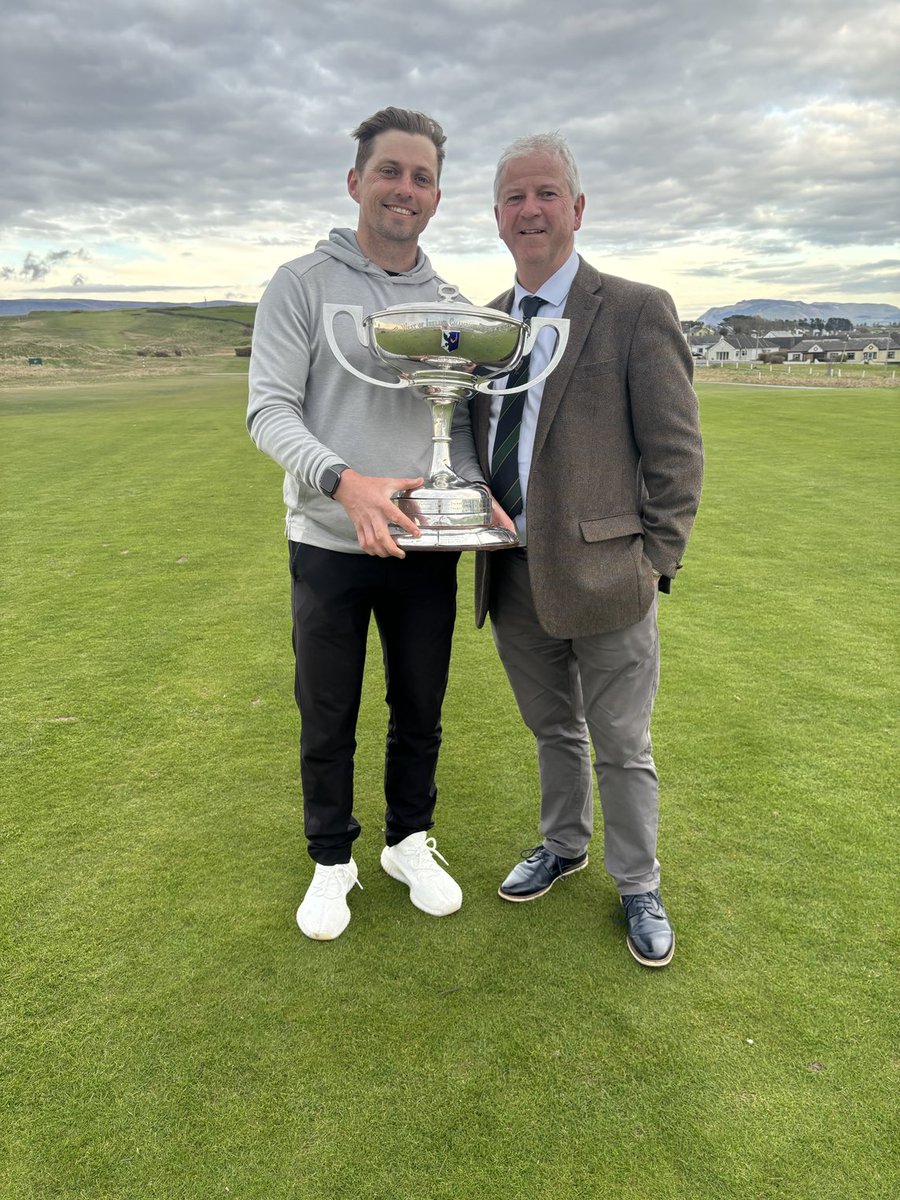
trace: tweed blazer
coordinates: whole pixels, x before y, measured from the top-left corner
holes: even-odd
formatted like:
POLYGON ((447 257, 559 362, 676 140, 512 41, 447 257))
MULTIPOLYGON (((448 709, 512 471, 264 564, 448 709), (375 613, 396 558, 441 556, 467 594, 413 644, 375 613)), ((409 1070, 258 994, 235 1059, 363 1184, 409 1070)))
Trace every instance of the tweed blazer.
MULTIPOLYGON (((527 549, 530 580, 538 621, 550 636, 570 638, 611 631, 637 622, 647 613, 657 588, 653 570, 660 572, 664 589, 679 569, 700 499, 703 459, 697 398, 692 386, 692 360, 670 296, 663 290, 601 273, 581 259, 563 313, 570 320, 569 342, 560 364, 543 386, 527 492, 527 549)), ((489 478, 488 447, 490 397, 480 395, 470 403, 476 448, 485 478, 489 478)), ((475 592, 476 624, 481 627, 489 610, 491 561, 499 551, 477 553, 475 592)), ((490 305, 509 313, 515 293, 510 289, 490 305)))

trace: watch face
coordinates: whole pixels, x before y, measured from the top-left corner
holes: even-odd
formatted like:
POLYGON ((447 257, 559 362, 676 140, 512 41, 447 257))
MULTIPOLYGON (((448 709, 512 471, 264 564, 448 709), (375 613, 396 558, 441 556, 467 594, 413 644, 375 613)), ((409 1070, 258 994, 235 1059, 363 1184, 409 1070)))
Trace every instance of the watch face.
POLYGON ((324 493, 333 498, 341 479, 341 472, 332 468, 326 468, 321 477, 321 486, 324 493))

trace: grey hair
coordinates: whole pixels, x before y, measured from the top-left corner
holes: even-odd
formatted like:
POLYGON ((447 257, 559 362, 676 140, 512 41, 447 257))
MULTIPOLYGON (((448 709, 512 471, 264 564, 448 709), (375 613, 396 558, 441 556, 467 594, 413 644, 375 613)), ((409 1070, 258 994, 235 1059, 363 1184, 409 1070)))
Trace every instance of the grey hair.
POLYGON ((534 154, 543 153, 558 159, 563 167, 566 181, 573 199, 577 199, 582 192, 579 170, 571 149, 563 136, 557 132, 527 135, 515 140, 501 153, 496 170, 494 182, 494 202, 498 204, 501 176, 504 168, 512 161, 534 154))

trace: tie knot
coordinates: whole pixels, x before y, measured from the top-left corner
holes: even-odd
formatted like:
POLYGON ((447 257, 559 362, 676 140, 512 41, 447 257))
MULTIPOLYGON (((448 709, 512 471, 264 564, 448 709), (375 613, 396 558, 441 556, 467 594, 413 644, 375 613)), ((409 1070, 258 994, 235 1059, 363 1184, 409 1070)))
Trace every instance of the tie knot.
POLYGON ((529 319, 535 316, 540 308, 546 303, 541 297, 534 295, 527 295, 522 298, 520 306, 522 312, 523 318, 529 319))

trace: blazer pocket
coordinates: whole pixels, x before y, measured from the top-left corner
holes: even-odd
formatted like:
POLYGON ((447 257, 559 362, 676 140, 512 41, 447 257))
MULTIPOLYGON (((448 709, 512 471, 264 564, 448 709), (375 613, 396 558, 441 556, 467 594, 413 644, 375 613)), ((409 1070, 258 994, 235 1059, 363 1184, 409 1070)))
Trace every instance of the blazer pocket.
POLYGON ((580 363, 576 365, 573 371, 573 379, 584 380, 588 381, 595 377, 610 373, 615 372, 617 368, 617 362, 614 358, 590 363, 580 363))
POLYGON ((580 522, 581 533, 586 542, 593 543, 635 534, 643 534, 643 526, 639 513, 625 513, 609 517, 585 520, 580 522))

